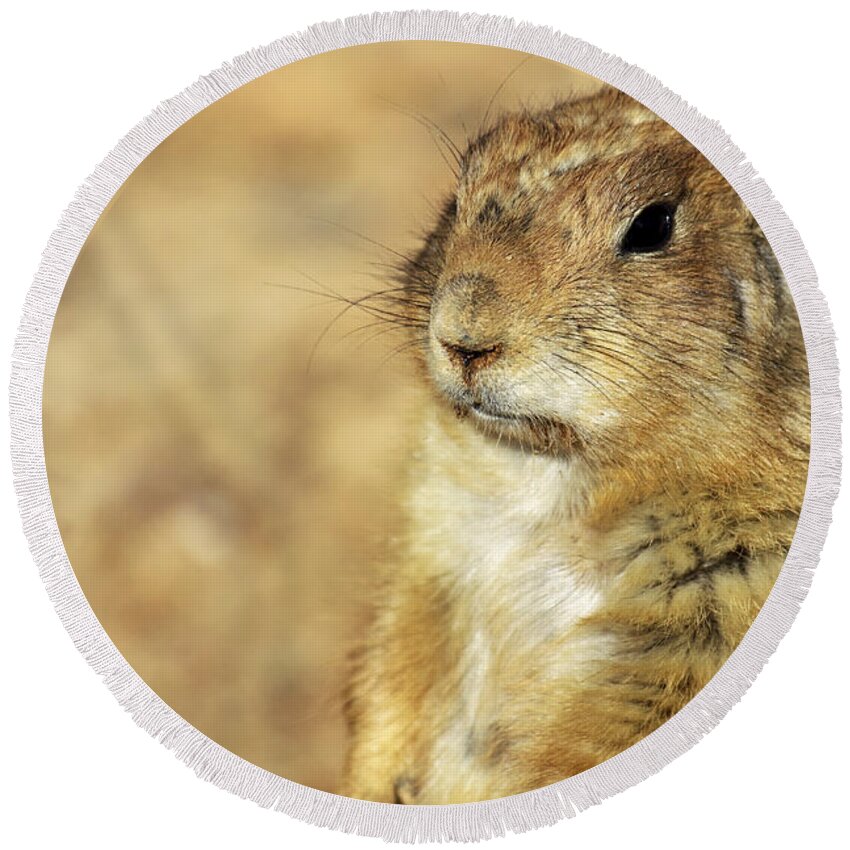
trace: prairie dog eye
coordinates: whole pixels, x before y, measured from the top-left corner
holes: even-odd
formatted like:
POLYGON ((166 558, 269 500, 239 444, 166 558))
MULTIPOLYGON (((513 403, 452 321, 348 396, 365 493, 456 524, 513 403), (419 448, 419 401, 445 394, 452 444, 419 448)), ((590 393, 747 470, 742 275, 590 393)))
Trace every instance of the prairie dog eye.
POLYGON ((668 244, 672 236, 674 221, 675 205, 667 203, 657 203, 644 208, 634 219, 622 240, 620 248, 621 253, 646 253, 660 250, 668 244))

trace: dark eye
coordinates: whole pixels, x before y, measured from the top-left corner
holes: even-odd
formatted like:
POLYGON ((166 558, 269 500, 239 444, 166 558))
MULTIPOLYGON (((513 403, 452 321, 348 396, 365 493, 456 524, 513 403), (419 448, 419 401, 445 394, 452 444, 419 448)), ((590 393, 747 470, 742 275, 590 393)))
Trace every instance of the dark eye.
POLYGON ((622 241, 620 248, 622 253, 641 253, 657 251, 663 248, 669 243, 673 231, 675 208, 672 204, 658 203, 647 207, 640 212, 632 222, 622 241))

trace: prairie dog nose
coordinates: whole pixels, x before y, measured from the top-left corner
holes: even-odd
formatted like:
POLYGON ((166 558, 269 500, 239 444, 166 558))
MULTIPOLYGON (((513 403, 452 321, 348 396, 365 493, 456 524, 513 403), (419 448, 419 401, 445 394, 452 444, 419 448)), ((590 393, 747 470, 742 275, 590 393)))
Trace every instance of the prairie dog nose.
POLYGON ((475 343, 470 340, 461 342, 449 341, 445 339, 439 339, 440 344, 451 360, 465 372, 470 372, 485 367, 497 359, 503 348, 502 343, 475 343))
POLYGON ((504 350, 507 335, 503 313, 506 306, 498 299, 495 281, 478 274, 466 274, 456 276, 445 282, 432 309, 430 324, 430 331, 433 342, 445 353, 452 364, 468 378, 476 371, 494 362, 504 350))

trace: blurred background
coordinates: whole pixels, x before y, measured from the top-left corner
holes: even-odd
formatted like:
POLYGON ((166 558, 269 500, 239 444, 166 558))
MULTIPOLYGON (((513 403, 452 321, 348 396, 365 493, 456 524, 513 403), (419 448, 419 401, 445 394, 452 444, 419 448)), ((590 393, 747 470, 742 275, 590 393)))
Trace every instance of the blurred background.
POLYGON ((170 136, 139 166, 110 203, 81 252, 64 292, 52 332, 44 384, 44 451, 55 510, 67 553, 93 610, 122 654, 147 683, 184 718, 215 741, 265 769, 318 789, 334 791, 347 744, 340 703, 349 652, 367 623, 376 585, 391 564, 387 554, 399 522, 398 490, 415 431, 416 384, 403 353, 393 354, 405 338, 367 325, 373 320, 351 309, 328 328, 341 306, 320 293, 329 289, 353 298, 386 285, 387 265, 414 251, 454 180, 428 124, 433 121, 461 147, 487 120, 518 105, 543 106, 593 91, 601 84, 564 66, 509 50, 438 42, 399 42, 344 49, 301 61, 263 77, 216 102, 170 136))

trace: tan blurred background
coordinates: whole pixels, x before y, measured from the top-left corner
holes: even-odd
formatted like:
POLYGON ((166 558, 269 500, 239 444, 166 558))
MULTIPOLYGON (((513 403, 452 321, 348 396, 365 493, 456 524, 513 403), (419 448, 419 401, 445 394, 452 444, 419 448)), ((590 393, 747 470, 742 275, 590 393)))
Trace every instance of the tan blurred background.
POLYGON ((71 563, 98 618, 127 661, 166 702, 203 733, 256 765, 310 786, 334 791, 347 743, 339 704, 348 653, 364 625, 398 516, 396 494, 413 432, 411 411, 417 390, 403 355, 388 356, 404 339, 393 332, 373 339, 374 328, 353 332, 371 320, 351 309, 323 338, 311 362, 311 348, 340 307, 323 297, 285 287, 330 288, 350 297, 380 287, 394 256, 349 230, 410 254, 453 182, 451 173, 422 119, 435 122, 460 145, 481 126, 491 100, 490 118, 517 105, 542 106, 598 88, 598 82, 558 64, 502 49, 431 42, 400 42, 340 50, 290 65, 223 98, 175 132, 146 159, 112 200, 78 258, 55 319, 45 375, 44 432, 47 467, 58 522, 71 563))

